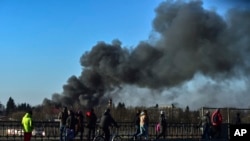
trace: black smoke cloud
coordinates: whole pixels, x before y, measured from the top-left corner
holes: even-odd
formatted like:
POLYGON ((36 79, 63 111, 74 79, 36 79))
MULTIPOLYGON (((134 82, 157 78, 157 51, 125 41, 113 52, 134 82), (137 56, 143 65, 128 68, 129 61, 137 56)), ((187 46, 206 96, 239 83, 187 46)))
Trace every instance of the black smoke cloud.
MULTIPOLYGON (((55 94, 51 97, 53 102, 60 103, 67 105, 74 103, 84 106, 95 106, 102 103, 105 98, 113 97, 118 101, 126 101, 126 99, 131 99, 127 104, 147 97, 153 101, 157 101, 174 102, 174 101, 181 102, 185 101, 182 97, 183 93, 190 93, 185 86, 193 81, 197 80, 196 76, 199 75, 204 78, 212 80, 214 83, 207 82, 204 86, 196 87, 196 94, 189 94, 198 101, 205 97, 209 97, 206 103, 217 102, 216 95, 223 92, 222 88, 226 88, 230 86, 224 83, 225 81, 238 80, 243 77, 248 81, 249 75, 250 29, 250 13, 249 9, 242 9, 238 7, 233 8, 228 11, 226 16, 221 16, 215 11, 203 9, 201 1, 193 1, 189 2, 179 1, 164 1, 155 9, 156 15, 152 23, 154 32, 158 41, 151 42, 150 40, 138 43, 138 45, 131 49, 122 46, 122 42, 116 39, 111 44, 103 42, 99 42, 89 51, 84 53, 80 59, 83 69, 82 73, 79 77, 73 76, 69 78, 67 84, 63 85, 63 94, 55 94), (147 89, 151 94, 142 90, 142 94, 135 95, 136 92, 131 91, 136 87, 137 89, 147 89), (213 94, 206 94, 211 92, 213 94)), ((141 104, 136 102, 133 104, 141 104)), ((185 103, 189 105, 193 103, 185 103)), ((199 104, 195 106, 203 106, 199 104)))

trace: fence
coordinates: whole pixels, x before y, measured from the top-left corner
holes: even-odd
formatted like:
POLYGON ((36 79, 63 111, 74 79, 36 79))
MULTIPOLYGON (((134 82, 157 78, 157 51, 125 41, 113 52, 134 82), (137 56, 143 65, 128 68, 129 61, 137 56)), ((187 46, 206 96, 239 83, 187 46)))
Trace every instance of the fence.
MULTIPOLYGON (((184 140, 190 139, 194 140, 195 139, 199 140, 201 136, 201 131, 197 126, 196 124, 189 124, 177 123, 175 124, 168 124, 167 127, 167 139, 179 139, 181 140, 186 139, 184 140)), ((40 141, 55 140, 59 140, 59 122, 34 121, 35 130, 36 129, 42 129, 43 133, 39 134, 33 134, 32 139, 33 140, 40 141)), ((0 121, 0 140, 3 141, 19 141, 23 140, 23 135, 21 126, 20 121, 0 121)), ((121 127, 115 130, 115 132, 119 133, 119 134, 124 140, 132 138, 133 133, 134 135, 135 129, 133 123, 129 122, 120 122, 117 124, 121 127)), ((156 131, 155 130, 155 123, 151 123, 149 127, 149 137, 150 139, 154 139, 157 135, 156 131)), ((223 138, 228 141, 228 132, 229 124, 223 124, 223 138)), ((84 137, 86 140, 86 129, 84 133, 84 137)), ((80 137, 76 137, 77 140, 80 137)))

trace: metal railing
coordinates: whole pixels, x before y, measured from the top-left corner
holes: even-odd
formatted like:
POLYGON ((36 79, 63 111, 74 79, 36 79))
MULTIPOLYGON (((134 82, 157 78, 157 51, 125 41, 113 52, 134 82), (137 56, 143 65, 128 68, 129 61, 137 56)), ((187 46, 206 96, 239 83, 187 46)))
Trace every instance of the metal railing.
MULTIPOLYGON (((169 124, 167 125, 167 129, 166 138, 169 139, 200 139, 201 135, 201 131, 197 126, 196 124, 191 124, 178 123, 174 124, 169 124)), ((23 136, 21 122, 19 121, 0 121, 0 140, 3 141, 18 141, 23 140, 23 136)), ((38 121, 34 121, 34 124, 35 128, 39 128, 38 127, 43 129, 45 133, 45 135, 34 135, 32 136, 32 140, 42 141, 53 140, 59 140, 59 122, 38 121)), ((132 122, 118 122, 118 125, 121 127, 116 129, 120 136, 124 139, 130 139, 134 133, 135 131, 135 127, 132 122)), ((156 133, 155 128, 156 123, 151 123, 149 126, 149 138, 154 140, 157 135, 157 131, 156 133)), ((228 140, 228 128, 229 128, 228 124, 224 124, 224 125, 226 129, 225 134, 223 137, 228 140)), ((84 137, 86 140, 87 132, 86 127, 84 133, 84 137)), ((76 137, 77 140, 80 137, 76 137)))

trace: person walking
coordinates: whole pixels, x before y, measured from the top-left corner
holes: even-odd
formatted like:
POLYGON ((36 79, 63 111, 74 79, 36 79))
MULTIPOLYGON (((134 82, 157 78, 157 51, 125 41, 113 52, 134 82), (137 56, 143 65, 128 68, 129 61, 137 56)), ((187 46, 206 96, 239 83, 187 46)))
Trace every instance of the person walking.
POLYGON ((76 115, 77 124, 76 125, 76 136, 77 136, 79 132, 80 135, 80 141, 83 141, 84 125, 84 116, 82 112, 83 111, 78 111, 76 115))
POLYGON ((28 112, 23 116, 22 121, 21 123, 23 128, 24 134, 24 141, 30 141, 31 139, 33 127, 32 112, 33 111, 30 111, 28 112))
POLYGON ((220 112, 220 109, 216 109, 212 114, 211 118, 212 128, 213 131, 212 136, 213 138, 217 138, 217 139, 221 137, 221 130, 222 120, 222 116, 220 112))
POLYGON ((160 111, 160 116, 159 120, 160 128, 160 132, 158 136, 156 138, 157 141, 160 137, 164 137, 162 138, 165 139, 166 133, 167 123, 165 115, 166 114, 162 111, 160 111))
POLYGON ((66 121, 66 140, 68 141, 72 141, 74 138, 76 134, 76 130, 74 129, 76 129, 77 119, 75 117, 75 112, 74 114, 73 110, 69 110, 68 113, 69 115, 66 121))
POLYGON ((137 136, 140 132, 140 116, 141 110, 137 110, 136 114, 134 118, 135 130, 135 134, 134 132, 133 137, 135 140, 137 136))
POLYGON ((68 111, 67 107, 63 107, 63 110, 59 113, 58 118, 60 121, 60 128, 59 126, 60 132, 60 141, 65 141, 66 139, 65 140, 66 128, 66 121, 68 117, 68 111))
POLYGON ((136 136, 138 137, 142 137, 143 136, 147 141, 148 137, 148 132, 149 120, 148 115, 146 110, 145 110, 141 112, 140 115, 140 133, 136 136))
POLYGON ((100 120, 100 126, 102 129, 104 133, 105 137, 105 141, 109 141, 110 139, 110 132, 109 127, 113 125, 118 128, 119 126, 118 127, 117 123, 113 118, 110 113, 110 109, 108 109, 110 108, 106 109, 100 120))
POLYGON ((204 115, 202 117, 198 126, 198 127, 202 127, 202 133, 203 131, 202 135, 202 139, 209 140, 211 135, 211 124, 212 126, 211 122, 210 113, 209 111, 206 111, 204 115))
POLYGON ((90 111, 86 112, 86 120, 87 124, 86 126, 88 130, 87 135, 87 140, 90 141, 95 137, 95 131, 96 127, 97 117, 95 113, 93 108, 91 108, 90 111))
POLYGON ((238 113, 237 111, 236 116, 234 120, 234 124, 239 125, 241 124, 241 119, 239 111, 238 113))

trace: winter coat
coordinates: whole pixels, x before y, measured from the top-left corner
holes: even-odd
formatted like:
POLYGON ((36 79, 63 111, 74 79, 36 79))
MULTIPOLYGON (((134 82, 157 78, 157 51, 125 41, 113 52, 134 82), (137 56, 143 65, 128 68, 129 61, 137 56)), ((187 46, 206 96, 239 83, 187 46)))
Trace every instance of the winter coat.
POLYGON ((136 126, 139 126, 140 124, 140 113, 137 113, 134 119, 134 122, 136 126))
POLYGON ((217 126, 221 125, 222 121, 222 117, 221 113, 217 110, 212 114, 211 119, 211 121, 213 126, 217 126))
POLYGON ((33 123, 31 115, 32 114, 26 113, 22 119, 22 124, 24 132, 32 132, 33 128, 33 123))
POLYGON ((110 114, 110 113, 105 112, 101 118, 100 123, 100 127, 104 128, 108 128, 108 127, 113 125, 117 127, 119 126, 117 124, 111 115, 110 114))
POLYGON ((59 113, 58 118, 59 120, 60 118, 60 125, 66 125, 66 121, 68 117, 68 115, 67 111, 63 111, 59 113))
POLYGON ((92 128, 90 129, 95 128, 97 120, 97 117, 95 113, 91 112, 88 113, 90 114, 86 114, 87 128, 92 128))
POLYGON ((70 115, 67 119, 66 122, 66 126, 67 128, 75 130, 76 124, 77 124, 77 120, 74 115, 70 115))
POLYGON ((212 125, 211 122, 210 116, 208 114, 204 114, 206 115, 202 116, 201 120, 199 124, 199 128, 200 126, 205 127, 210 127, 212 125))
POLYGON ((159 121, 161 128, 166 128, 167 124, 165 115, 161 115, 159 121))
POLYGON ((76 117, 77 121, 77 131, 83 131, 84 129, 84 116, 81 114, 77 115, 77 119, 76 117))

